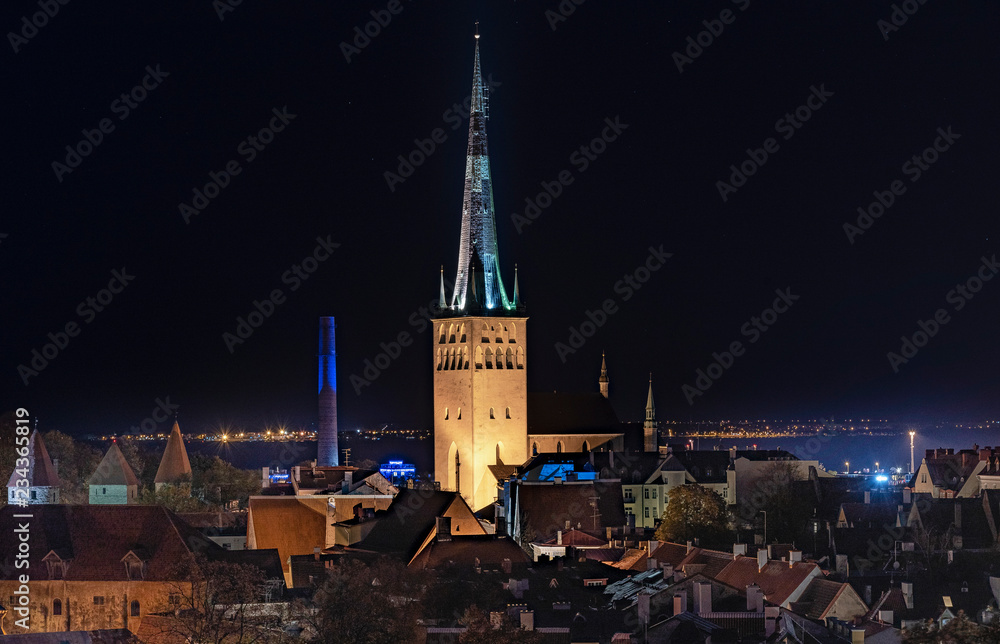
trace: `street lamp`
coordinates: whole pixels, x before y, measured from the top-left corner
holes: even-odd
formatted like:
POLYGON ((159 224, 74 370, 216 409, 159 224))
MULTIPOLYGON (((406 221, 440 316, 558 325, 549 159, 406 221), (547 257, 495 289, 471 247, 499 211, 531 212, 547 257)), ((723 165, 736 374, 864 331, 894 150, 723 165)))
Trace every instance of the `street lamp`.
POLYGON ((846 473, 849 474, 850 474, 850 472, 849 461, 845 461, 846 473))

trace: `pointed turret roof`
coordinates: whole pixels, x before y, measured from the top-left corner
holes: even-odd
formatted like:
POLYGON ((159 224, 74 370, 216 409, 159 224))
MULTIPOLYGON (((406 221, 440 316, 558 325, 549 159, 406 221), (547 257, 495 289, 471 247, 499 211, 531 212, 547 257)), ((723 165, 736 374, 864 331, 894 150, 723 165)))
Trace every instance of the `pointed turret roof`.
MULTIPOLYGON (((60 487, 60 480, 39 432, 36 428, 30 436, 28 443, 28 473, 29 487, 60 487)), ((8 482, 7 487, 14 487, 21 478, 24 469, 15 469, 8 482)))
POLYGON ((599 383, 605 383, 609 382, 606 363, 605 356, 604 352, 602 352, 602 360, 601 373, 599 379, 599 383))
POLYGON ((655 409, 652 386, 652 376, 650 372, 649 387, 646 406, 646 419, 647 423, 655 420, 655 409))
POLYGON ((481 72, 479 50, 479 33, 476 40, 473 81, 470 112, 466 170, 457 276, 450 306, 453 311, 466 312, 470 304, 478 304, 481 314, 501 314, 514 308, 505 290, 500 274, 494 208, 486 132, 488 89, 484 87, 481 72), (474 277, 473 266, 480 264, 479 286, 469 284, 474 277), (473 302, 469 295, 474 295, 478 302, 473 302))
POLYGON ((191 475, 192 470, 180 430, 176 419, 168 439, 166 447, 154 480, 155 483, 178 483, 191 475))
POLYGON ((88 480, 88 485, 115 485, 138 486, 138 479, 129 465, 116 442, 113 442, 95 472, 88 480))

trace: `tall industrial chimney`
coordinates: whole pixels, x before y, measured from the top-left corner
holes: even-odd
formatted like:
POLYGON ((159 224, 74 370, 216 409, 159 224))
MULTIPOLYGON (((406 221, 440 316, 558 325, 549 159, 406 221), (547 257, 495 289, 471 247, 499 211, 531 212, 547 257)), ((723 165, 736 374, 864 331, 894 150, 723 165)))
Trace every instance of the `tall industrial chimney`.
POLYGON ((319 317, 319 376, 318 380, 319 394, 319 412, 317 464, 321 466, 339 466, 339 460, 337 416, 336 379, 335 325, 333 317, 319 317))

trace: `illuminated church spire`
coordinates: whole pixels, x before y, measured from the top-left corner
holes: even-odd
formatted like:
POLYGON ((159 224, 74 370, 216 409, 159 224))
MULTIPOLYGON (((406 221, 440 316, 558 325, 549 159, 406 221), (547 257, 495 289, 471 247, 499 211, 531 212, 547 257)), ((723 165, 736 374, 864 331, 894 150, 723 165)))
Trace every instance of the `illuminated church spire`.
POLYGON ((488 117, 488 88, 484 88, 481 73, 478 41, 479 37, 477 24, 474 70, 469 121, 469 132, 460 244, 456 282, 450 308, 457 312, 470 312, 470 305, 486 315, 492 311, 499 314, 515 308, 505 290, 500 274, 494 209, 486 133, 486 121, 488 117), (469 300, 470 291, 475 294, 474 301, 469 300), (478 285, 470 285, 470 280, 478 280, 478 285), (479 263, 479 271, 472 270, 479 263))
POLYGON ((649 387, 645 411, 644 432, 644 452, 656 452, 658 449, 658 437, 657 424, 655 418, 655 407, 653 398, 652 379, 652 374, 650 373, 649 387))

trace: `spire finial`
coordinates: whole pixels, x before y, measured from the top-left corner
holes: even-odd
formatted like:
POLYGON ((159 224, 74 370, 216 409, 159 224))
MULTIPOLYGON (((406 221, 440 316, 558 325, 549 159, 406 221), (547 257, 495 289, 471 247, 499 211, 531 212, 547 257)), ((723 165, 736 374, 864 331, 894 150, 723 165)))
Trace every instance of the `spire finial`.
POLYGON ((476 21, 475 23, 476 29, 475 38, 477 41, 480 37, 479 30, 479 21, 476 21))

